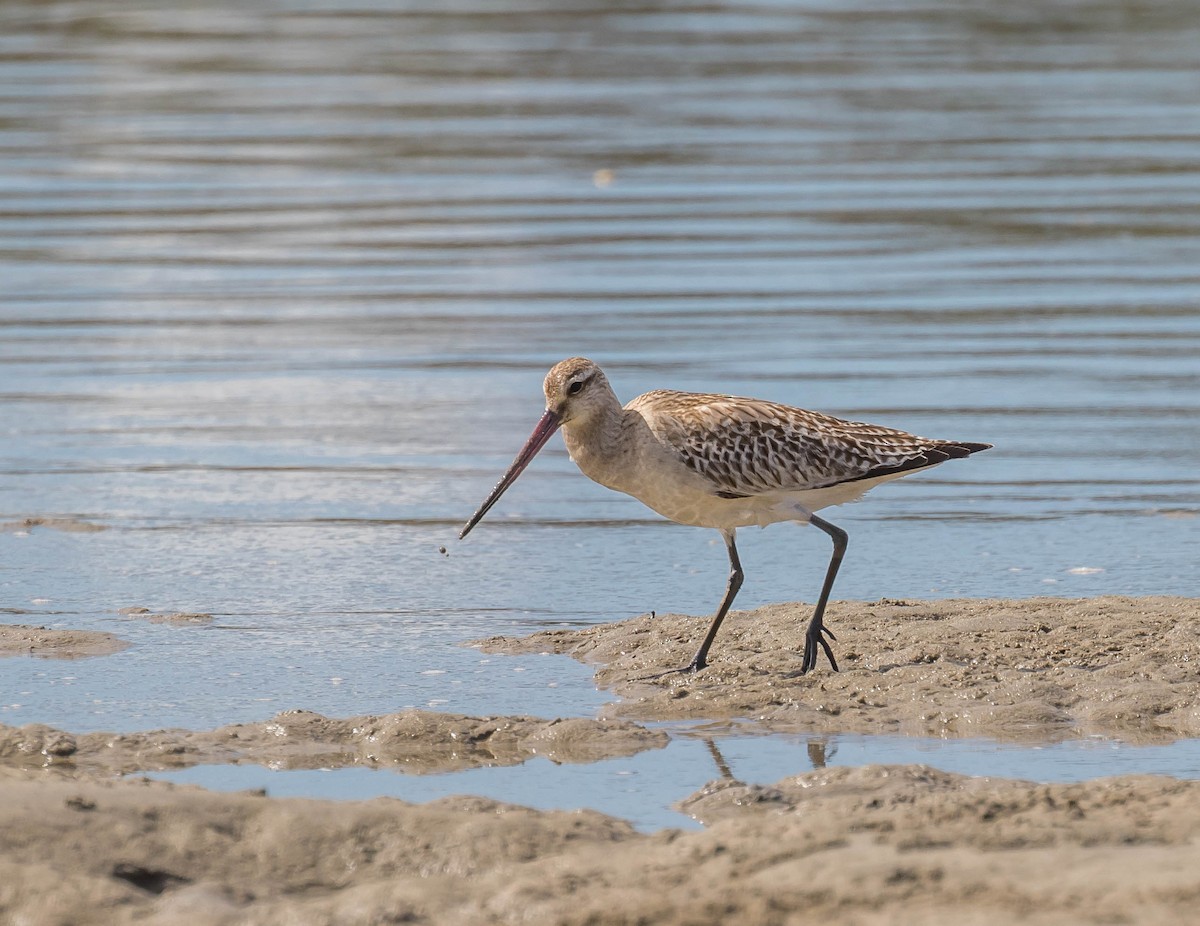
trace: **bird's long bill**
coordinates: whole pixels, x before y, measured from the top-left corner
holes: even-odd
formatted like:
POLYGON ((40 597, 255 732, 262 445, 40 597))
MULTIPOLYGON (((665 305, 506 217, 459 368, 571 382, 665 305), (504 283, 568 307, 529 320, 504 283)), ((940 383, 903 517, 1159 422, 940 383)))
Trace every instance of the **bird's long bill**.
POLYGON ((513 462, 489 495, 460 532, 459 539, 463 539, 486 514, 512 484, 561 425, 561 418, 554 412, 547 409, 513 462))

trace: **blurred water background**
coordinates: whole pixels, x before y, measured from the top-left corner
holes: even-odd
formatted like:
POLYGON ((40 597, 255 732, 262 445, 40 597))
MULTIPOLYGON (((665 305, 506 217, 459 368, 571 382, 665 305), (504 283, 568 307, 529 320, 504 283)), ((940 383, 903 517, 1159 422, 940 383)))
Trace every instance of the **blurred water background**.
MULTIPOLYGON (((602 363, 623 399, 659 386, 754 395, 937 436, 994 442, 994 452, 883 488, 829 517, 852 534, 835 598, 1196 593, 1200 523, 1200 22, 1191 3, 1146 0, 1004 3, 462 0, 458 2, 77 3, 11 1, 0 7, 0 612, 7 621, 114 631, 135 645, 103 660, 0 662, 0 722, 84 730, 219 725, 299 706, 340 717, 417 706, 470 713, 590 714, 607 699, 569 659, 488 657, 458 644, 472 638, 656 612, 711 613, 728 569, 717 534, 673 525, 578 475, 557 438, 466 543, 454 539, 541 414, 541 376, 555 360, 582 353, 602 363), (129 607, 214 614, 210 626, 162 626, 116 612, 129 607)), ((815 598, 828 554, 823 534, 782 525, 738 538, 747 577, 737 606, 815 598)))

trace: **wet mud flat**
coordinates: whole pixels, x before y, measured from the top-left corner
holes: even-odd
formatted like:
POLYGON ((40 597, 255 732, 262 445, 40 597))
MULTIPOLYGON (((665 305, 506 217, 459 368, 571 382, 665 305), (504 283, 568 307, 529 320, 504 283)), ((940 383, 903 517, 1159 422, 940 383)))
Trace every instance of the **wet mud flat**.
POLYGON ((688 663, 708 624, 708 617, 657 615, 576 630, 551 630, 523 638, 494 637, 476 642, 483 651, 498 653, 554 652, 597 664, 596 682, 620 698, 608 708, 610 715, 639 720, 750 718, 778 729, 919 735, 984 736, 997 739, 1042 741, 1096 735, 1144 744, 1200 736, 1200 603, 1191 598, 1102 596, 1093 598, 965 599, 831 603, 824 622, 837 635, 836 652, 841 672, 831 672, 823 657, 816 672, 798 676, 803 635, 812 606, 791 603, 732 613, 723 624, 703 673, 654 674, 688 663))
POLYGON ((639 833, 627 822, 591 811, 537 811, 467 795, 416 805, 388 798, 342 802, 272 798, 260 792, 223 794, 141 778, 139 772, 203 762, 254 762, 312 768, 374 763, 416 773, 523 760, 536 754, 578 763, 663 746, 663 735, 642 722, 687 717, 798 729, 979 735, 1033 741, 1099 734, 1139 742, 1195 736, 1200 712, 1198 601, 1179 597, 1066 600, 839 603, 830 613, 844 672, 794 676, 807 607, 787 604, 732 615, 713 652, 713 667, 697 676, 643 677, 689 658, 705 619, 668 616, 479 644, 492 651, 557 651, 596 663, 598 682, 620 697, 603 718, 468 717, 419 711, 338 720, 296 709, 264 722, 197 731, 75 734, 38 725, 0 729, 0 920, 27 923, 590 923, 1172 923, 1189 921, 1200 899, 1200 783, 1160 776, 1125 776, 1061 785, 956 775, 917 765, 822 768, 762 786, 726 779, 710 783, 680 804, 706 828, 639 833))

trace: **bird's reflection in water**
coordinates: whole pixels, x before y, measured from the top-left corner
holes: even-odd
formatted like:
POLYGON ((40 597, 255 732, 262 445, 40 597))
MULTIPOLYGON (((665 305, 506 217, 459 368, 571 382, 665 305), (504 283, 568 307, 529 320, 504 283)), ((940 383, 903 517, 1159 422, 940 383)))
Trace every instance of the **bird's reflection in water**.
POLYGON ((735 780, 731 770, 713 739, 707 738, 705 742, 712 758, 722 779, 727 780, 735 780))
MULTIPOLYGON (((836 745, 831 745, 825 737, 814 737, 806 741, 807 754, 813 770, 825 768, 829 759, 836 755, 837 749, 836 745)), ((720 776, 724 780, 736 780, 732 770, 713 738, 709 737, 704 739, 706 745, 720 776)))
POLYGON ((809 759, 814 770, 826 768, 827 760, 835 755, 837 751, 836 745, 831 746, 828 741, 822 738, 809 739, 806 745, 809 759))

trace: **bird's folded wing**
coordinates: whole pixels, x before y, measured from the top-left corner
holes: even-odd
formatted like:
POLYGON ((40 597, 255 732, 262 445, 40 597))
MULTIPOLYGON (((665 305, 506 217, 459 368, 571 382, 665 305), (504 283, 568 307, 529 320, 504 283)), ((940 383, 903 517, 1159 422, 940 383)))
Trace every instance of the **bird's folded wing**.
POLYGON ((984 445, 964 445, 922 438, 905 432, 769 402, 722 395, 681 393, 664 390, 648 393, 635 399, 628 407, 641 413, 659 441, 676 453, 683 463, 713 483, 714 493, 727 497, 747 496, 774 491, 801 491, 909 471, 967 455, 984 445))

